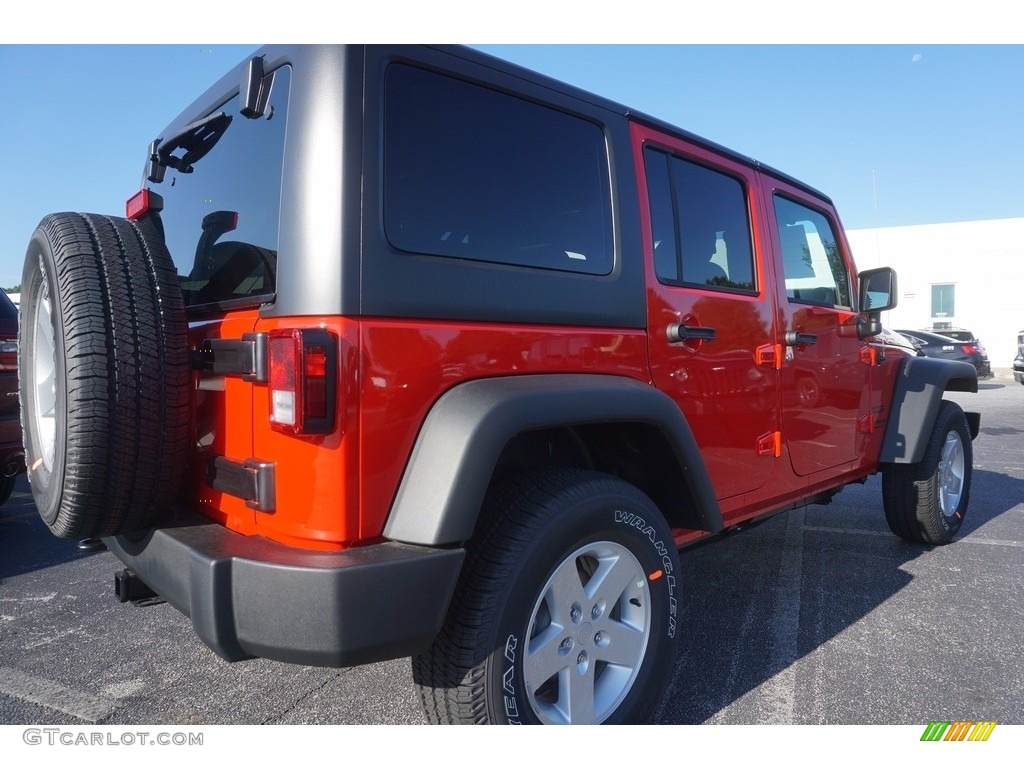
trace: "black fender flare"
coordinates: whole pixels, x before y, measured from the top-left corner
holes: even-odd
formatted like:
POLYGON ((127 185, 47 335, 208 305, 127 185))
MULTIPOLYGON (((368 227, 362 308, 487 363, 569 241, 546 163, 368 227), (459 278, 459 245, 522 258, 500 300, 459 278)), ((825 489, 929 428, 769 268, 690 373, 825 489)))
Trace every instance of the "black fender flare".
MULTIPOLYGON (((970 363, 923 357, 903 359, 897 377, 883 443, 879 458, 879 463, 914 464, 921 460, 945 391, 978 392, 977 370, 970 363)), ((976 438, 980 427, 980 413, 966 413, 972 439, 976 438)))
POLYGON ((657 427, 673 449, 682 477, 692 493, 699 517, 707 531, 718 532, 724 527, 716 497, 694 436, 677 405, 665 394, 643 382, 620 376, 593 374, 539 374, 475 380, 456 385, 439 398, 427 415, 411 453, 383 533, 388 539, 431 546, 450 545, 470 539, 494 468, 506 443, 520 433, 550 427, 613 422, 639 422, 657 427))

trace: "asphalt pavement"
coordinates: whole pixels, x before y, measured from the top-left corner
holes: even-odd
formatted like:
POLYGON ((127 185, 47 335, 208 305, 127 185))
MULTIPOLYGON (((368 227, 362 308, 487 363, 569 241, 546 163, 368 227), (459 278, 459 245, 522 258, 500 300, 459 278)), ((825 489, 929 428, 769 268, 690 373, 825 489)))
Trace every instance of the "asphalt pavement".
MULTIPOLYGON (((926 724, 932 720, 987 720, 1024 724, 1024 589, 1024 389, 1004 372, 972 394, 952 398, 982 413, 969 510, 956 542, 935 548, 907 544, 889 533, 882 510, 880 476, 843 490, 830 504, 793 511, 681 553, 685 598, 680 649, 655 722, 675 724, 926 724)), ((227 664, 201 645, 188 620, 167 604, 142 608, 115 602, 112 578, 120 563, 108 552, 81 552, 74 542, 53 538, 38 518, 23 476, 11 500, 0 509, 0 724, 105 725, 164 724, 422 724, 408 659, 343 670, 306 667, 261 660, 227 664)))

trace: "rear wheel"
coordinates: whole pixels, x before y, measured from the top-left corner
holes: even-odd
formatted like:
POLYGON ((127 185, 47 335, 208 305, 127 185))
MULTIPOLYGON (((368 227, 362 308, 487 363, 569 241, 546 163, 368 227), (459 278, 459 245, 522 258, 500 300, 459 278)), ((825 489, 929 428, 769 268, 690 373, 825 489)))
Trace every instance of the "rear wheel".
POLYGON ((968 504, 973 462, 971 436, 965 416, 958 405, 949 401, 942 401, 923 458, 919 463, 910 465, 890 464, 883 470, 883 502, 889 528, 900 537, 912 542, 939 545, 950 543, 962 525, 968 504))
POLYGON ((65 213, 46 216, 33 234, 26 257, 22 285, 22 342, 19 349, 20 391, 28 476, 38 511, 55 535, 71 538, 101 537, 143 528, 155 520, 173 501, 188 455, 190 427, 190 374, 185 310, 173 264, 159 237, 147 225, 125 219, 87 214, 65 213))
POLYGON ((518 478, 490 493, 483 518, 473 541, 444 628, 428 652, 412 660, 427 719, 443 723, 638 723, 648 721, 668 682, 677 637, 678 557, 669 529, 655 505, 638 489, 614 477, 577 470, 557 470, 518 478))

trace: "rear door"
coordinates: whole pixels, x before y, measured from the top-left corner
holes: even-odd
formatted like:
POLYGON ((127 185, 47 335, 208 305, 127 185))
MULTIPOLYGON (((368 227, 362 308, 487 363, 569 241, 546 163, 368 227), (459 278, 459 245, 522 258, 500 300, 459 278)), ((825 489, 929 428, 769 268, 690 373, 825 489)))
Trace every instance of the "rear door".
POLYGON ((756 254, 763 251, 763 225, 757 214, 757 175, 751 168, 698 146, 645 127, 633 125, 633 137, 642 200, 647 281, 650 366, 655 384, 677 402, 695 435, 719 499, 733 498, 757 489, 765 483, 780 452, 779 394, 780 388, 771 279, 756 254))

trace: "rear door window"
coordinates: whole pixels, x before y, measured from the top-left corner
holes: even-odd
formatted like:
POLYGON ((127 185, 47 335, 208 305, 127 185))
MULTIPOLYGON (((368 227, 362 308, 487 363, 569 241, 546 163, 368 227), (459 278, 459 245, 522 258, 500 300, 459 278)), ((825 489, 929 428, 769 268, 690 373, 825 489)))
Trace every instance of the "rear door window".
POLYGON ((753 257, 746 187, 740 179, 697 163, 649 147, 644 150, 651 208, 656 273, 660 282, 670 285, 681 285, 751 293, 755 289, 753 257))

